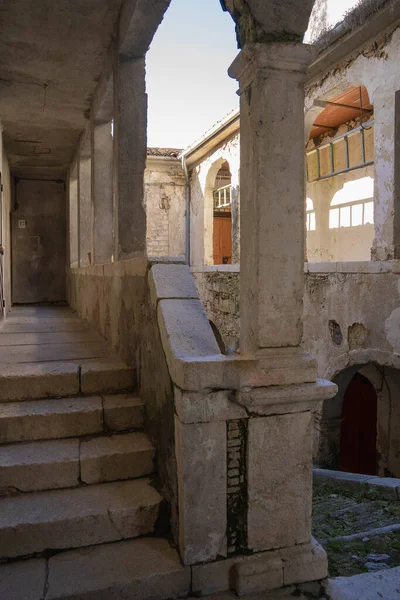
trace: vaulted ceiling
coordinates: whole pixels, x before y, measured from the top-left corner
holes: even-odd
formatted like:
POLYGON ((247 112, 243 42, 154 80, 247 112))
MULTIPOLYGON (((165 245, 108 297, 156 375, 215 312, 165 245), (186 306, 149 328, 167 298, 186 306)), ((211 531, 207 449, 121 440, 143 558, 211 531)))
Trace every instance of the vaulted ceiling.
POLYGON ((0 0, 0 118, 3 124, 5 145, 13 173, 60 177, 66 171, 85 123, 85 118, 101 72, 118 16, 122 0, 0 0))

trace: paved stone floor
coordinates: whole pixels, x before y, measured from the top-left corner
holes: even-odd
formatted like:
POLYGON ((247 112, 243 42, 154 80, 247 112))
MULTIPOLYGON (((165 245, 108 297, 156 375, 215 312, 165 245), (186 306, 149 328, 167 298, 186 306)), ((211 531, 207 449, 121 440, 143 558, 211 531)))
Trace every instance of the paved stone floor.
POLYGON ((13 308, 11 313, 0 325, 0 375, 10 369, 10 365, 31 365, 49 363, 79 362, 79 364, 101 359, 102 362, 118 360, 100 336, 94 331, 68 307, 42 307, 30 306, 13 308))
POLYGON ((371 498, 366 498, 356 492, 352 494, 333 493, 322 486, 315 486, 314 497, 313 534, 327 551, 329 562, 329 571, 331 576, 349 576, 369 572, 375 572, 400 565, 400 502, 371 498))

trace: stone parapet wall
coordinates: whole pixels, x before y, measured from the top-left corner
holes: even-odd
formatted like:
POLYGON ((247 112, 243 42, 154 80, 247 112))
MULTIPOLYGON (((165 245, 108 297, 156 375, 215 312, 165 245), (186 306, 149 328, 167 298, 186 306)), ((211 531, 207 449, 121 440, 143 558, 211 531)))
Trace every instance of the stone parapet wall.
POLYGON ((228 265, 216 267, 200 267, 191 269, 200 297, 209 319, 219 331, 226 350, 234 350, 238 349, 240 324, 239 307, 239 265, 228 265))

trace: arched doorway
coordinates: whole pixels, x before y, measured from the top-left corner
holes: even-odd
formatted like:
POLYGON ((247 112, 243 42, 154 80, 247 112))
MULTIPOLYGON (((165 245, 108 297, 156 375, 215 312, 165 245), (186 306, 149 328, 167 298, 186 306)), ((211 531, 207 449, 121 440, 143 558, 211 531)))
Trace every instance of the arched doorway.
POLYGON ((231 176, 229 163, 226 160, 221 166, 216 176, 213 194, 213 265, 232 264, 232 219, 231 176))
POLYGON ((349 382, 343 398, 339 461, 339 469, 350 472, 377 475, 377 394, 374 387, 370 381, 360 373, 356 373, 349 382))

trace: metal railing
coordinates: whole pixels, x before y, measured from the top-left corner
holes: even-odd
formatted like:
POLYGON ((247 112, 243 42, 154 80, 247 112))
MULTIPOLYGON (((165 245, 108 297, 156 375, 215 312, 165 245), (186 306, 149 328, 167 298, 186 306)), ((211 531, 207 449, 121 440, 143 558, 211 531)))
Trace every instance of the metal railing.
POLYGON ((345 173, 374 164, 374 160, 366 161, 365 134, 365 130, 371 128, 374 124, 374 120, 371 121, 339 136, 324 144, 317 148, 306 153, 307 158, 313 154, 317 154, 317 177, 313 179, 309 179, 309 172, 308 161, 306 159, 307 173, 307 181, 310 183, 329 178, 333 176, 345 173), (350 166, 349 145, 349 137, 359 134, 360 140, 361 162, 355 165, 350 166), (344 142, 345 168, 336 170, 335 166, 334 145, 343 140, 344 142), (329 160, 330 172, 323 175, 321 173, 321 151, 329 147, 329 160))

